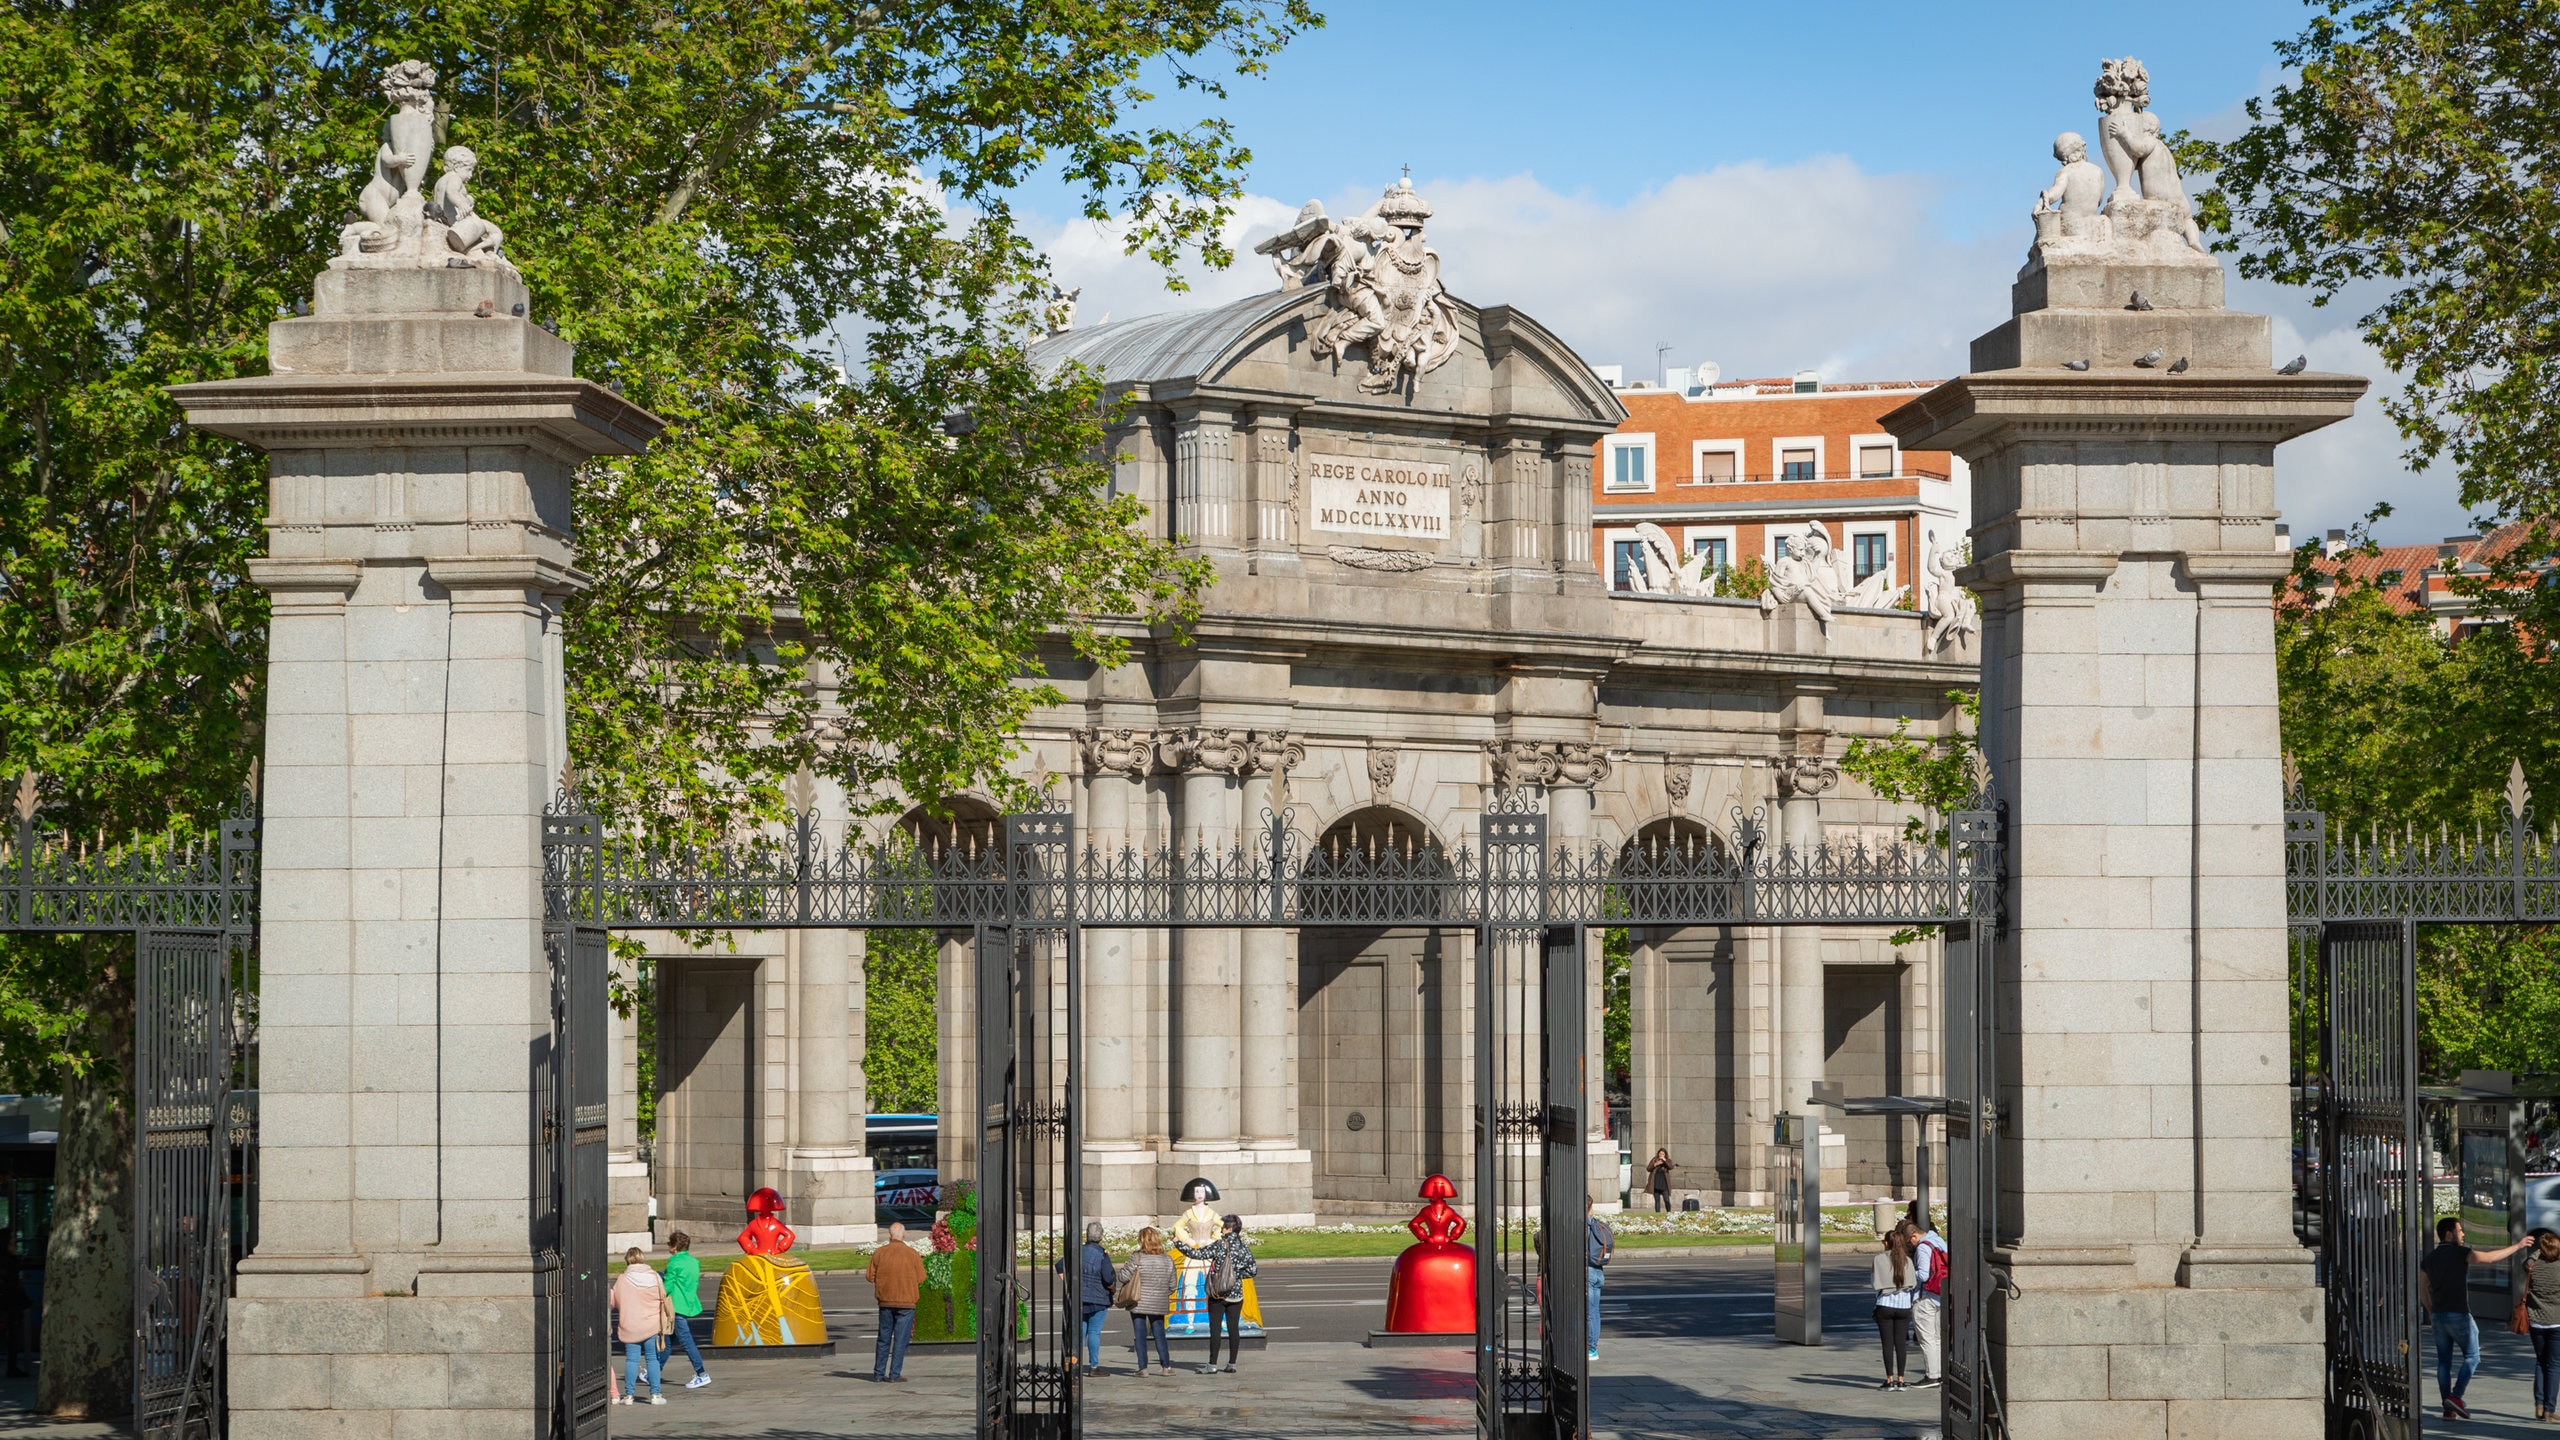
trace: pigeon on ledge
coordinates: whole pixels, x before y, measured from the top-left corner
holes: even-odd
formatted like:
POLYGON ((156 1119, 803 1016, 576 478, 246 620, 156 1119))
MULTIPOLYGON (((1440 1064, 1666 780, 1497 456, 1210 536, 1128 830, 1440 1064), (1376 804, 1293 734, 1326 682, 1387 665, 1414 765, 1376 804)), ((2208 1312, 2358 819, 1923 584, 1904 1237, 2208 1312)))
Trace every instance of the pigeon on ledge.
POLYGON ((2130 311, 2140 312, 2154 310, 2154 305, 2138 289, 2133 291, 2129 302, 2124 308, 2130 311))
POLYGON ((2089 359, 2084 358, 2064 363, 2063 368, 2077 372, 2084 372, 2090 369, 2091 363, 2089 359))
POLYGON ((2168 367, 2167 374, 2183 374, 2189 367, 2189 357, 2181 356, 2168 367))
POLYGON ((2307 355, 2298 355, 2292 361, 2279 369, 2277 373, 2288 376, 2297 375, 2303 372, 2307 367, 2307 355))
POLYGON ((2148 369, 2157 367, 2164 357, 2164 351, 2159 348, 2155 348, 2134 361, 2135 367, 2148 369))

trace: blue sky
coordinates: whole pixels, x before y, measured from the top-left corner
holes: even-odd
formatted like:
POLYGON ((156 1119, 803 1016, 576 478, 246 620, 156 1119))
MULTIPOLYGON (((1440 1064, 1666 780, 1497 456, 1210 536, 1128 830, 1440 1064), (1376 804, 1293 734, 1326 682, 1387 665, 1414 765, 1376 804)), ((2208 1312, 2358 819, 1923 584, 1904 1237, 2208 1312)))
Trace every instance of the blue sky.
MULTIPOLYGON (((1715 361, 1728 376, 1818 368, 1835 380, 1941 376, 1962 370, 1967 340, 2001 320, 2057 130, 2092 131, 2090 88, 2102 56, 2136 55, 2147 64, 2164 126, 2223 136, 2240 127, 2242 102, 2280 80, 2274 43, 2299 31, 2312 11, 2298 0, 2064 6, 2019 4, 1582 5, 1369 1, 1328 6, 1328 25, 1282 52, 1265 79, 1235 81, 1223 110, 1254 157, 1231 237, 1246 254, 1226 274, 1193 273, 1189 295, 1168 294, 1149 266, 1121 258, 1116 234, 1073 215, 1063 191, 1026 193, 1062 281, 1084 287, 1083 321, 1205 303, 1270 288, 1270 270, 1248 250, 1311 197, 1358 210, 1405 167, 1437 211, 1429 229, 1451 289, 1474 302, 1521 304, 1596 362, 1651 373, 1657 340, 1671 342, 1670 365, 1715 361)), ((2357 419, 2279 452, 2280 501, 2298 534, 2352 521, 2377 499, 2396 506, 2384 538, 2426 541, 2467 528, 2447 478, 2408 475, 2392 428, 2370 399, 2357 419)), ((2308 352, 2315 367, 2389 378, 2353 331, 2354 309, 2232 277, 2232 304, 2276 316, 2278 361, 2308 352)), ((1168 90, 1149 118, 1179 124, 1215 103, 1168 90)))

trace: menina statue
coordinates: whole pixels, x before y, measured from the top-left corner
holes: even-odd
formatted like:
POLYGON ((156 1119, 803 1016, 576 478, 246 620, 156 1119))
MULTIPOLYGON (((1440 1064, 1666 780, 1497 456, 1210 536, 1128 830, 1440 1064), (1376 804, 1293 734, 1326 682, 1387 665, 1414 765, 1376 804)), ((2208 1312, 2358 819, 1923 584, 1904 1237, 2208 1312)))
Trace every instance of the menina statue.
POLYGON ((330 261, 331 268, 514 268, 501 254, 503 235, 498 226, 479 214, 467 188, 476 170, 476 154, 458 145, 444 152, 444 171, 429 200, 424 181, 436 138, 432 93, 437 73, 423 61, 407 60, 385 69, 379 86, 395 108, 383 124, 371 178, 357 197, 358 213, 341 230, 341 253, 330 261))

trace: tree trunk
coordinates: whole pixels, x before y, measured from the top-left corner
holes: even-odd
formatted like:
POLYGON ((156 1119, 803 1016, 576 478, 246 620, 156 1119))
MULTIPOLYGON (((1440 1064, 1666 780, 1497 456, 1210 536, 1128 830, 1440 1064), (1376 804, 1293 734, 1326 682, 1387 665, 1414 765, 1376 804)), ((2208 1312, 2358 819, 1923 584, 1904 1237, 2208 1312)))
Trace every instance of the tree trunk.
POLYGON ((101 1419, 125 1416, 131 1410, 133 1309, 132 1256, 134 1131, 130 1090, 134 1009, 129 946, 100 939, 82 947, 92 952, 87 1049, 94 1059, 86 1070, 66 1075, 62 1090, 53 1223, 46 1257, 37 1408, 52 1415, 101 1419))

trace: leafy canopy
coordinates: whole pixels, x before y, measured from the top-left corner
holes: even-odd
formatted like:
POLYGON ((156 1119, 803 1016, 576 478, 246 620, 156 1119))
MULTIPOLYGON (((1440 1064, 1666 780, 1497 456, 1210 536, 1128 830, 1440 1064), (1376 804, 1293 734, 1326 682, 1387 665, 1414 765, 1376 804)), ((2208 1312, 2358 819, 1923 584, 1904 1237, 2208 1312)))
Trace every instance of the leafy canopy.
POLYGON ((2218 173, 2200 208, 2204 226, 2230 232, 2242 273, 2311 289, 2320 304, 2365 281, 2383 287, 2384 299, 2360 321, 2365 335, 2408 386, 2387 404, 2419 467, 2449 455, 2459 472, 2464 503, 2516 514, 2552 514, 2560 462, 2560 7, 2549 0, 2325 0, 2302 33, 2276 47, 2294 80, 2247 104, 2248 130, 2227 144, 2187 144, 2185 159, 2218 173))
POLYGON ((780 779, 806 766, 842 778, 861 803, 996 790, 1017 722, 1038 702, 1045 636, 1107 661, 1124 643, 1105 616, 1182 618, 1202 577, 1136 528, 1135 501, 1110 494, 1092 376, 1041 373, 1023 350, 1042 269, 1007 196, 1036 173, 1064 174, 1090 213, 1127 215, 1130 246, 1163 260, 1208 252, 1248 156, 1216 118, 1183 129, 1140 118, 1158 76, 1214 105, 1220 73, 1252 74, 1313 15, 1302 0, 1090 0, 1086 3, 599 5, 479 0, 429 8, 262 0, 70 0, 0 10, 0 767, 45 774, 47 819, 85 831, 179 830, 235 795, 261 743, 265 597, 244 577, 263 540, 264 458, 184 427, 163 386, 263 372, 266 325, 307 292, 369 170, 388 62, 421 58, 438 70, 439 141, 478 152, 477 196, 581 368, 671 422, 646 457, 586 467, 576 497, 580 567, 595 579, 567 616, 572 748, 591 800, 622 818, 709 832, 780 804, 780 779))

